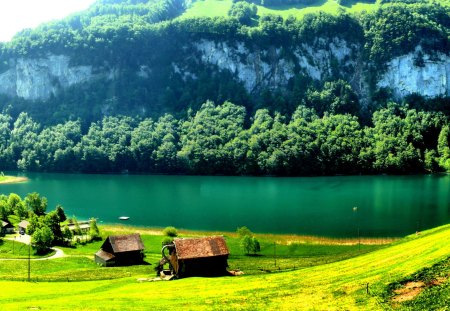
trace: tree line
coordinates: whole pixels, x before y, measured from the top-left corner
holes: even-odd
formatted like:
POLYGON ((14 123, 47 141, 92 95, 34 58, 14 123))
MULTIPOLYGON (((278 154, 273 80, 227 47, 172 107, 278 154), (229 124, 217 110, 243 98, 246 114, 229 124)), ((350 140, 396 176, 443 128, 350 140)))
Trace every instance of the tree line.
POLYGON ((228 102, 218 105, 208 101, 196 112, 190 110, 185 118, 176 118, 169 113, 157 119, 122 116, 108 116, 84 128, 79 120, 43 127, 26 113, 22 113, 14 120, 7 114, 0 114, 0 169, 37 171, 102 173, 100 172, 136 172, 159 173, 296 176, 307 175, 394 173, 414 173, 444 171, 450 169, 449 129, 448 119, 442 112, 422 111, 391 103, 373 113, 370 123, 363 125, 358 117, 342 112, 324 112, 320 115, 312 108, 300 104, 292 115, 284 115, 278 112, 272 113, 267 109, 259 109, 250 117, 244 107, 228 102))

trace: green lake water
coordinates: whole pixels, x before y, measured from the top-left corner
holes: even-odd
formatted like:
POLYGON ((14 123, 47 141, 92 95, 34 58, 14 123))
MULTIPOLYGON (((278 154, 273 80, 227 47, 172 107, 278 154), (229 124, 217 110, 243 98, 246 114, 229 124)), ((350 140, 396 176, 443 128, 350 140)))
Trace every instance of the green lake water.
POLYGON ((23 196, 31 192, 38 192, 49 199, 49 210, 58 204, 62 204, 68 216, 74 215, 79 219, 98 218, 100 223, 119 223, 118 216, 130 216, 129 220, 121 223, 140 226, 163 227, 170 225, 179 228, 202 230, 235 231, 238 226, 248 226, 253 232, 289 233, 336 237, 356 237, 359 225, 361 236, 374 237, 401 236, 450 222, 450 175, 384 176, 355 176, 284 178, 257 177, 116 175, 45 174, 26 174, 31 179, 27 183, 0 185, 0 193, 7 194, 13 192, 23 196))

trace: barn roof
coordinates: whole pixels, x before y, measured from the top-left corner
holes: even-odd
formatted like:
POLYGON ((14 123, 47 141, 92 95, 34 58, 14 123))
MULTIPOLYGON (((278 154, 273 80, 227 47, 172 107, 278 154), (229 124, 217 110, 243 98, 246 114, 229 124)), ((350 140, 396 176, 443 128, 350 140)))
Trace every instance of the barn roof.
POLYGON ((180 260, 184 259, 188 259, 205 258, 212 257, 229 255, 229 251, 224 238, 222 237, 205 237, 203 238, 175 239, 174 242, 178 259, 180 260))
POLYGON ((29 221, 25 220, 22 220, 18 225, 18 227, 24 228, 26 229, 29 225, 30 224, 29 221))
POLYGON ((7 227, 13 227, 10 223, 3 221, 1 223, 1 227, 4 227, 2 228, 7 227))
POLYGON ((101 249, 98 251, 97 251, 95 255, 99 257, 105 261, 108 261, 113 259, 116 257, 113 254, 106 252, 101 249))
POLYGON ((126 252, 133 251, 138 251, 144 250, 144 246, 141 238, 139 234, 132 234, 130 235, 125 235, 109 236, 105 242, 104 243, 104 244, 108 242, 108 240, 115 254, 116 253, 126 252))

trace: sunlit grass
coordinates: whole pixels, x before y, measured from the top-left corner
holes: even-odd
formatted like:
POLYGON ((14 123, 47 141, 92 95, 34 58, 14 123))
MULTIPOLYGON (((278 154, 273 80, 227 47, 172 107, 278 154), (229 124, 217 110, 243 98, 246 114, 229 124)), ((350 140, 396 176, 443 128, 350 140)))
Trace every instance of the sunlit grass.
POLYGON ((214 278, 191 278, 168 282, 137 282, 136 277, 76 283, 68 282, 32 283, 0 281, 0 304, 3 310, 19 310, 32 308, 49 309, 128 310, 170 310, 176 308, 186 310, 209 310, 213 309, 242 310, 309 310, 381 310, 385 307, 376 294, 387 284, 400 279, 449 256, 450 226, 446 226, 425 232, 418 236, 412 235, 392 246, 344 261, 283 273, 273 273, 236 277, 214 278), (371 294, 365 294, 368 283, 371 294))
POLYGON ((229 10, 232 4, 232 0, 199 0, 194 2, 190 8, 180 17, 183 18, 188 18, 201 16, 206 17, 227 16, 229 10))
MULTIPOLYGON (((344 5, 339 5, 336 0, 317 0, 316 2, 310 5, 284 5, 268 7, 258 6, 258 16, 273 14, 279 15, 285 18, 292 16, 300 18, 309 13, 324 12, 331 14, 337 14, 343 11, 354 13, 358 12, 375 10, 378 6, 374 1, 350 1, 344 5)), ((203 16, 205 17, 226 16, 232 4, 232 0, 197 0, 192 5, 180 18, 187 18, 203 16)))

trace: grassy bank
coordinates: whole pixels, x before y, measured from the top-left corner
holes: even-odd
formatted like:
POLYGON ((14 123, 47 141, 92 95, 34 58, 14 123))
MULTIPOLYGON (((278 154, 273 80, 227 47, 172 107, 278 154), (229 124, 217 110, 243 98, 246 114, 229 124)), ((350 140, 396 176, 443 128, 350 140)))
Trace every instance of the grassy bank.
POLYGON ((412 235, 388 247, 343 261, 311 267, 284 273, 269 273, 257 275, 245 275, 241 277, 209 278, 191 278, 168 282, 150 282, 138 283, 135 276, 117 279, 77 283, 67 282, 31 283, 0 281, 0 304, 3 309, 28 309, 32 308, 49 309, 127 310, 167 310, 177 308, 185 310, 207 310, 216 309, 239 310, 255 309, 308 310, 381 310, 387 307, 380 299, 377 293, 384 291, 387 284, 400 280, 411 274, 446 258, 450 255, 448 247, 450 240, 450 225, 423 232, 420 236, 412 235), (370 294, 366 293, 368 283, 370 294))

